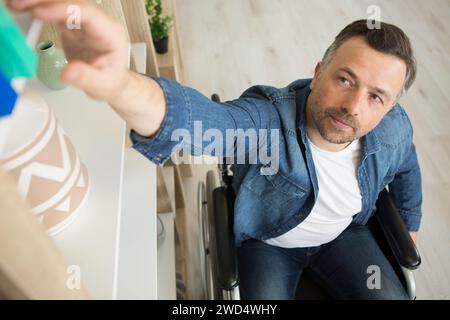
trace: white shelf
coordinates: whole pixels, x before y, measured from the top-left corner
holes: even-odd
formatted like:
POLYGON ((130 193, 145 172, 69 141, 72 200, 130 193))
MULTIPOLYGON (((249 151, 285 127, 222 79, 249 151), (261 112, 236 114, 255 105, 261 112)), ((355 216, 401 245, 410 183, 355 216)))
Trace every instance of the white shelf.
POLYGON ((157 235, 156 212, 156 166, 143 156, 133 149, 125 149, 122 210, 120 231, 119 261, 118 268, 117 299, 157 299, 157 235))
MULTIPOLYGON (((160 215, 164 222, 166 234, 163 246, 157 250, 156 166, 133 149, 125 148, 126 125, 107 104, 95 101, 77 89, 69 87, 59 91, 50 91, 39 81, 35 79, 27 81, 26 87, 44 98, 75 147, 81 160, 88 169, 90 189, 88 196, 72 224, 55 236, 53 240, 65 256, 69 264, 80 267, 82 284, 93 299, 176 299, 174 228, 174 212, 160 215)), ((132 44, 131 49, 138 71, 145 74, 146 49, 145 44, 132 44)), ((174 193, 173 171, 171 177, 172 190, 171 197, 174 193)))
MULTIPOLYGON (((51 91, 36 79, 30 80, 25 83, 24 79, 14 79, 15 89, 19 88, 23 85, 37 94, 42 96, 56 116, 67 135, 73 143, 82 161, 88 169, 90 190, 85 203, 77 213, 77 217, 70 226, 52 238, 54 242, 61 250, 70 265, 75 265, 79 267, 81 272, 81 281, 92 298, 97 299, 111 299, 115 297, 118 259, 118 251, 122 190, 122 175, 124 152, 125 124, 112 110, 106 103, 100 103, 93 100, 77 89, 69 87, 60 91, 51 91)), ((19 18, 16 14, 14 18, 27 36, 28 41, 33 48, 39 36, 39 24, 33 24, 29 16, 22 14, 19 18)))
POLYGON ((107 104, 94 101, 78 90, 70 87, 60 91, 50 91, 36 80, 28 81, 27 87, 43 97, 55 114, 61 125, 77 150, 81 160, 88 169, 90 189, 87 200, 81 208, 74 222, 67 228, 53 238, 68 260, 69 264, 79 266, 81 271, 81 280, 94 299, 112 299, 114 292, 114 280, 116 275, 117 261, 117 249, 118 226, 121 208, 123 155, 124 149, 125 123, 112 110, 107 104))
POLYGON ((175 246, 174 223, 174 213, 160 213, 159 216, 163 223, 165 231, 165 238, 158 250, 158 256, 157 260, 158 264, 158 294, 158 299, 163 300, 176 300, 176 280, 175 257, 175 246))
POLYGON ((175 250, 175 239, 174 228, 176 213, 175 192, 174 167, 170 166, 162 167, 165 183, 173 212, 163 213, 158 214, 162 221, 164 226, 165 232, 164 240, 158 250, 158 267, 157 271, 158 283, 158 299, 171 300, 176 300, 176 273, 175 250))
MULTIPOLYGON (((119 242, 117 283, 115 297, 119 299, 157 299, 157 252, 156 193, 156 166, 134 149, 125 148, 124 166, 122 211, 120 219, 120 232, 118 236, 119 242)), ((131 44, 131 53, 134 58, 136 66, 138 72, 145 73, 146 59, 146 45, 142 43, 131 44)))
MULTIPOLYGON (((59 91, 51 91, 36 79, 25 81, 21 79, 14 79, 13 86, 19 89, 24 86, 42 97, 46 101, 75 147, 81 160, 88 168, 90 191, 72 224, 52 238, 67 259, 69 265, 75 265, 80 268, 82 284, 93 299, 176 299, 174 225, 174 212, 160 215, 165 227, 165 240, 159 250, 157 249, 156 166, 136 151, 125 147, 126 125, 107 104, 95 101, 77 89, 69 87, 59 91)), ((29 14, 23 15, 14 14, 13 17, 27 37, 29 44, 35 47, 42 24, 33 22, 29 14)), ((131 44, 131 52, 138 72, 145 73, 147 48, 145 43, 131 44)), ((173 169, 168 178, 171 182, 171 201, 175 209, 173 169)), ((5 128, 3 136, 6 137, 8 133, 5 128)))

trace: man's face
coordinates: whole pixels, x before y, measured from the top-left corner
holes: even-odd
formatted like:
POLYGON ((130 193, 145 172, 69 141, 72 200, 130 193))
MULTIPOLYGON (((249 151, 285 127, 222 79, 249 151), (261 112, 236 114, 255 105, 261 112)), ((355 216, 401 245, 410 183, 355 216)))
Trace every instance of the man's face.
POLYGON ((369 47, 363 38, 355 37, 349 39, 341 45, 327 65, 317 65, 314 78, 311 84, 311 93, 308 99, 309 110, 314 125, 323 139, 330 143, 337 144, 344 144, 360 138, 375 128, 384 116, 395 104, 404 84, 406 73, 406 65, 402 60, 392 55, 381 53, 369 47))

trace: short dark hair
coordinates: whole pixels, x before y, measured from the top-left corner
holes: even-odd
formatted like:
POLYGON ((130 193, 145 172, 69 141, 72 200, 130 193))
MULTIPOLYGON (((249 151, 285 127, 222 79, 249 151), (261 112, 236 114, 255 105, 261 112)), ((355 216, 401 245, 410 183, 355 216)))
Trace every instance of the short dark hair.
POLYGON ((347 40, 353 37, 362 36, 370 47, 380 52, 396 56, 404 61, 407 69, 405 83, 402 91, 407 91, 411 86, 415 79, 417 71, 417 67, 410 40, 406 34, 397 26, 387 23, 371 20, 362 19, 353 22, 345 27, 336 37, 334 41, 325 53, 321 63, 326 65, 331 59, 339 47, 347 40), (379 28, 374 27, 379 25, 379 28))

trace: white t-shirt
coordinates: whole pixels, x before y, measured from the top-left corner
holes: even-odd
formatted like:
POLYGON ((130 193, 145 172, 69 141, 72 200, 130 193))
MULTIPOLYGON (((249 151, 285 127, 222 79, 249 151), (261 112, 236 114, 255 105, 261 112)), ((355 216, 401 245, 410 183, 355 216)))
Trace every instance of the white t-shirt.
POLYGON ((292 229, 278 237, 265 240, 265 242, 271 245, 287 248, 302 247, 312 247, 321 245, 330 242, 339 236, 350 224, 353 216, 361 211, 362 203, 362 198, 357 178, 357 170, 359 166, 361 157, 361 147, 359 139, 354 141, 344 149, 338 152, 331 152, 320 149, 316 146, 308 139, 317 176, 319 190, 317 200, 311 212, 305 220, 292 229))

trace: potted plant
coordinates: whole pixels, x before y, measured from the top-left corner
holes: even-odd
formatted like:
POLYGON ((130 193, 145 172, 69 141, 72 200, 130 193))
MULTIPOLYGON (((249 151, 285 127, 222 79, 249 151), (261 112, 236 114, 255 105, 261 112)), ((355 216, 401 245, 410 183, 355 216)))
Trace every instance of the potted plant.
POLYGON ((169 35, 169 29, 172 25, 173 21, 173 16, 162 16, 162 7, 161 0, 145 0, 146 9, 149 17, 149 23, 156 52, 160 54, 164 54, 168 51, 169 35))

